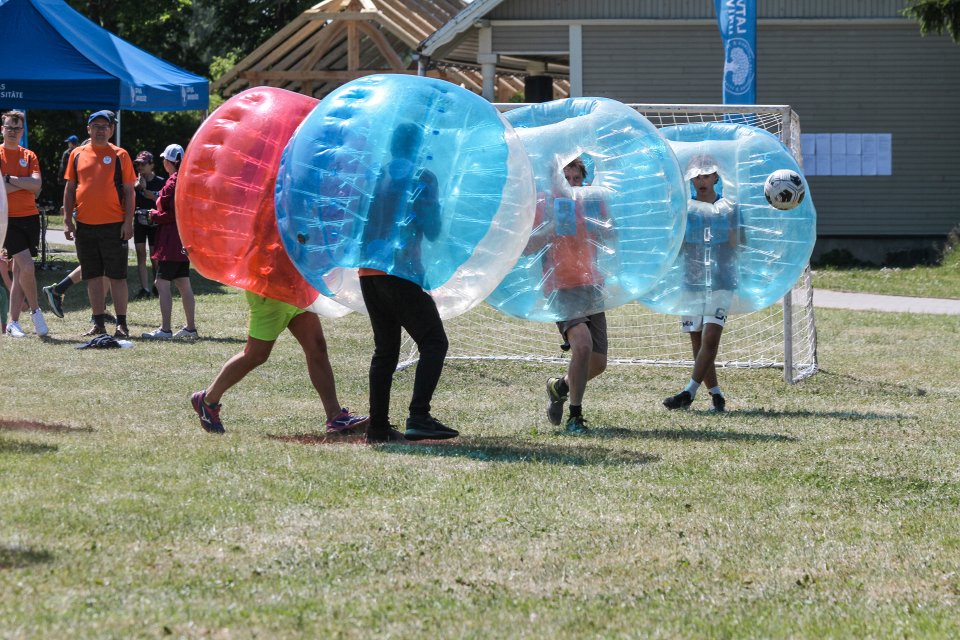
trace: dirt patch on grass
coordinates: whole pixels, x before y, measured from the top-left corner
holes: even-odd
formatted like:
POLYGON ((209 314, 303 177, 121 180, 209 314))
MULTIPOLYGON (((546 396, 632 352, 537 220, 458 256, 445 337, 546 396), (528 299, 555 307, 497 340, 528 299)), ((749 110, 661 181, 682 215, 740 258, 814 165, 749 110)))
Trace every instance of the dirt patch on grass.
POLYGON ((92 429, 75 427, 59 424, 52 424, 29 420, 14 420, 0 419, 0 430, 21 431, 48 432, 92 432, 92 429))
POLYGON ((351 444, 358 445, 365 445, 365 433, 359 433, 338 435, 340 434, 329 435, 325 434, 302 434, 282 435, 266 434, 269 439, 292 443, 307 445, 351 444))
MULTIPOLYGON (((267 434, 268 439, 307 445, 320 445, 343 444, 366 445, 364 431, 345 434, 301 434, 283 435, 267 434)), ((454 440, 422 440, 418 441, 407 441, 382 443, 392 445, 412 445, 427 444, 433 446, 449 446, 453 444, 454 440)))

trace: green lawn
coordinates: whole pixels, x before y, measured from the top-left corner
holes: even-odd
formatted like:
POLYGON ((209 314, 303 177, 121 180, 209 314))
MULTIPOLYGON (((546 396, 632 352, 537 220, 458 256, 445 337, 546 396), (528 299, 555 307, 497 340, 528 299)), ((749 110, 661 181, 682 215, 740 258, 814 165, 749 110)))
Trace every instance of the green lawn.
POLYGON ((921 266, 909 268, 838 268, 822 267, 814 270, 813 279, 813 287, 840 291, 926 297, 960 299, 960 250, 954 248, 939 267, 921 266))
MULTIPOLYGON (((685 370, 615 366, 590 386, 584 408, 595 432, 587 437, 563 436, 543 418, 543 381, 556 367, 491 362, 447 365, 433 412, 464 434, 450 443, 367 447, 349 438, 323 442, 319 408, 294 339, 281 337, 269 362, 224 396, 225 437, 202 432, 188 401, 244 343, 246 310, 240 293, 198 280, 198 328, 205 339, 194 344, 137 342, 133 350, 74 350, 90 313, 78 288, 69 292, 65 320, 52 319, 50 340, 0 338, 5 387, 0 415, 0 638, 624 637, 694 638, 957 637, 960 633, 960 438, 956 350, 943 342, 960 331, 960 317, 817 311, 821 373, 793 387, 783 384, 779 370, 720 371, 731 411, 713 415, 700 397, 691 411, 670 414, 659 403, 688 377, 685 370)), ((365 317, 353 314, 325 323, 342 403, 363 411, 371 338, 365 317)), ((156 326, 160 313, 154 301, 132 303, 128 321, 135 334, 156 326)), ((393 417, 399 422, 411 390, 414 370, 396 375, 393 417)), ((44 284, 66 272, 40 272, 44 284)), ((183 317, 175 299, 174 325, 183 317)))

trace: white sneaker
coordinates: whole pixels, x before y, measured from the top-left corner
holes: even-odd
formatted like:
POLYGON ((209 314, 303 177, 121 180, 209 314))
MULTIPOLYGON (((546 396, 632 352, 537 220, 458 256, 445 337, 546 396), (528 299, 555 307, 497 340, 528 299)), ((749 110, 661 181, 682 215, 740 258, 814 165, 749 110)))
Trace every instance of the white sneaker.
POLYGON ((7 324, 6 331, 6 335, 10 337, 20 338, 25 337, 25 334, 17 321, 12 321, 7 324))
POLYGON ((171 339, 174 335, 169 331, 165 331, 161 328, 157 328, 152 331, 143 333, 141 334, 141 338, 147 339, 151 339, 166 340, 171 339))
POLYGON ((31 319, 38 336, 43 337, 49 334, 49 330, 42 312, 39 308, 31 313, 31 319))
POLYGON ((173 337, 175 339, 196 339, 199 337, 197 330, 190 330, 184 327, 174 334, 173 337))

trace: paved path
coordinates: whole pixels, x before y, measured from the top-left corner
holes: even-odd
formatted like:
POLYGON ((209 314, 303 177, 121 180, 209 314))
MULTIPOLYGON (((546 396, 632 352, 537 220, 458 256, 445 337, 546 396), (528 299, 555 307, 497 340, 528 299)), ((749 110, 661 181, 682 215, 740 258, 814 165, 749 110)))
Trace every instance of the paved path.
POLYGON ((834 308, 856 310, 872 310, 884 312, 900 312, 934 314, 960 315, 960 300, 867 294, 830 291, 831 290, 814 289, 814 308, 834 308))
MULTIPOLYGON (((960 300, 852 293, 814 289, 814 308, 831 308, 855 310, 871 310, 885 312, 900 312, 934 314, 960 315, 960 300)), ((72 246, 73 243, 66 240, 62 231, 58 230, 48 229, 46 235, 47 243, 72 246)))

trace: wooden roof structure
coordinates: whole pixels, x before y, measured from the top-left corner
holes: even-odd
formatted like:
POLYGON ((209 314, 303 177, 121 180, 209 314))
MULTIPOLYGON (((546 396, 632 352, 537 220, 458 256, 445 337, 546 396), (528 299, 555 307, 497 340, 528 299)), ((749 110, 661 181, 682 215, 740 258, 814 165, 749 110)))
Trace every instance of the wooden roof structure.
MULTIPOLYGON (((377 73, 418 73, 414 55, 418 45, 470 5, 462 0, 325 0, 305 11, 238 63, 211 86, 226 97, 253 86, 273 86, 321 98, 337 87, 353 79, 377 73)), ((433 59, 427 75, 445 79, 477 93, 481 93, 482 81, 479 66, 462 60, 446 61, 433 59)), ((524 90, 524 68, 515 65, 498 67, 496 85, 497 100, 505 102, 524 90)), ((554 93, 565 94, 569 84, 562 80, 554 93)))

